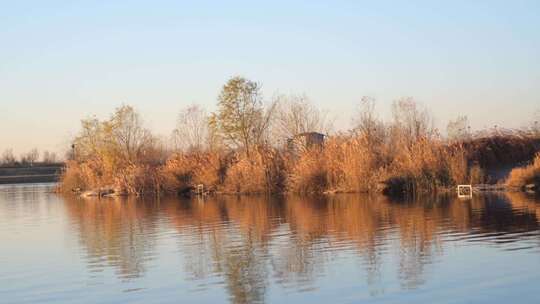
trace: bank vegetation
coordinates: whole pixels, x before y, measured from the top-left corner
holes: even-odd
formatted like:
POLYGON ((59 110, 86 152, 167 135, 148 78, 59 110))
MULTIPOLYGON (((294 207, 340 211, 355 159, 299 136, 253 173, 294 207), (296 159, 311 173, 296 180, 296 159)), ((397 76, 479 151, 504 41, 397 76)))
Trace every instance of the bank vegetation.
POLYGON ((467 117, 460 117, 448 124, 447 136, 443 136, 435 127, 431 113, 411 98, 400 98, 393 103, 391 119, 385 121, 377 116, 374 99, 366 97, 362 99, 349 131, 333 132, 331 119, 303 95, 279 95, 265 101, 262 94, 260 84, 241 77, 233 77, 222 87, 215 112, 209 113, 199 105, 190 106, 179 114, 177 124, 169 140, 159 139, 145 128, 140 116, 133 107, 126 105, 120 107, 107 119, 88 118, 82 121, 81 130, 73 142, 73 149, 58 188, 63 191, 102 191, 107 194, 190 193, 202 184, 204 191, 224 193, 270 193, 285 192, 308 193, 349 192, 381 192, 398 195, 448 190, 458 184, 475 184, 497 181, 497 172, 529 162, 540 149, 540 133, 536 125, 527 129, 509 131, 496 128, 472 134, 467 117), (324 142, 319 144, 293 141, 299 135, 317 132, 325 135, 324 142))

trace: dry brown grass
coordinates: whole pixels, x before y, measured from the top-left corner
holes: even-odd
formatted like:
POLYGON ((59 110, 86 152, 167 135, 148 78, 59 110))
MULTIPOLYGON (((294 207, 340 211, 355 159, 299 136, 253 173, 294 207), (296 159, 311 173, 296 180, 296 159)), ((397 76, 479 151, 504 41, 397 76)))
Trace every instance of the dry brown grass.
POLYGON ((82 189, 88 186, 84 183, 86 183, 84 179, 81 175, 81 169, 78 163, 74 161, 67 161, 65 170, 62 173, 60 180, 61 181, 57 189, 63 192, 67 192, 75 189, 82 189))
POLYGON ((457 144, 462 146, 468 151, 470 160, 477 163, 483 168, 494 167, 504 165, 515 165, 524 162, 528 162, 532 160, 540 149, 540 138, 532 134, 529 135, 516 132, 503 135, 486 133, 484 136, 465 141, 457 144))
POLYGON ((105 188, 110 189, 114 189, 117 194, 139 194, 152 192, 156 192, 160 187, 162 177, 159 173, 156 166, 152 166, 147 164, 129 165, 119 168, 114 171, 103 168, 98 161, 89 161, 82 163, 78 163, 74 161, 68 161, 65 169, 61 177, 61 182, 59 186, 59 190, 65 192, 77 189, 84 190, 95 190, 105 188))
POLYGON ((105 171, 101 161, 94 160, 90 160, 85 162, 69 161, 66 163, 66 167, 62 175, 60 188, 64 191, 70 191, 74 189, 79 189, 84 190, 95 189, 112 184, 113 179, 109 171, 105 171))
POLYGON ((256 193, 279 192, 283 190, 285 169, 282 155, 277 150, 260 148, 251 152, 249 158, 243 153, 216 151, 184 153, 175 153, 160 170, 162 190, 173 192, 186 192, 201 184, 209 191, 227 193, 256 193))
POLYGON ((223 179, 225 168, 225 161, 223 156, 217 152, 201 152, 199 153, 177 153, 171 156, 166 163, 160 170, 160 174, 162 178, 162 186, 164 190, 171 191, 182 192, 194 187, 199 184, 203 184, 208 190, 216 190, 217 185, 219 185, 223 179))
MULTIPOLYGON (((120 107, 109 120, 101 121, 94 119, 83 120, 81 133, 75 140, 74 160, 68 162, 61 181, 61 190, 68 191, 72 189, 93 190, 104 188, 112 188, 123 193, 137 194, 163 191, 180 193, 190 191, 201 183, 208 191, 230 193, 266 193, 285 192, 308 193, 339 192, 378 192, 382 190, 389 194, 408 194, 439 191, 463 183, 476 184, 485 182, 488 178, 484 172, 494 166, 512 166, 530 160, 540 149, 540 140, 532 135, 495 133, 488 136, 464 139, 460 142, 446 142, 431 125, 429 114, 408 100, 403 100, 395 104, 393 122, 387 123, 378 120, 370 113, 365 113, 358 128, 350 133, 328 136, 323 145, 313 147, 298 153, 273 147, 267 144, 251 145, 250 149, 223 147, 203 150, 195 149, 190 152, 178 152, 169 156, 161 143, 142 127, 138 114, 130 107, 120 107)), ((513 170, 507 184, 520 188, 529 183, 538 183, 540 161, 538 157, 532 166, 513 170)))
POLYGON ((297 158, 293 156, 289 163, 288 189, 293 192, 323 192, 327 191, 336 192, 370 192, 377 189, 384 173, 384 169, 380 155, 372 150, 364 136, 342 136, 330 137, 322 148, 316 147, 305 152, 297 158))
POLYGON ((251 152, 250 157, 243 153, 236 155, 227 170, 225 180, 221 188, 221 192, 234 193, 258 193, 279 192, 283 190, 284 178, 285 171, 281 154, 276 150, 267 148, 267 149, 260 148, 251 152))
MULTIPOLYGON (((469 150, 480 147, 479 143, 454 144, 448 145, 437 136, 424 136, 413 140, 397 136, 375 140, 362 135, 336 135, 328 138, 323 146, 309 149, 299 154, 281 152, 274 148, 260 147, 252 151, 249 158, 242 152, 206 151, 173 154, 162 166, 159 162, 145 161, 131 163, 107 154, 81 162, 69 161, 62 179, 62 188, 67 190, 75 188, 92 189, 103 187, 113 187, 128 193, 138 193, 157 191, 182 192, 190 190, 202 183, 207 190, 228 193, 272 193, 285 191, 301 193, 344 192, 378 192, 385 189, 388 194, 398 194, 440 191, 462 183, 478 184, 485 182, 484 168, 476 160, 482 157, 477 150, 469 150)), ((534 182, 540 163, 538 158, 531 167, 515 169, 508 180, 509 185, 519 187, 534 182)), ((484 148, 488 157, 496 158, 492 149, 484 148)), ((526 148, 515 157, 521 159, 530 149, 526 148)), ((497 145, 499 150, 504 150, 503 146, 497 145)), ((492 145, 494 141, 483 141, 492 145)))
POLYGON ((378 185, 383 174, 384 169, 380 158, 381 154, 376 152, 373 146, 370 146, 367 138, 363 136, 355 136, 351 137, 339 137, 329 140, 324 150, 324 154, 327 161, 329 171, 328 176, 329 184, 331 188, 330 190, 346 192, 369 192, 375 190, 378 185))
POLYGON ((466 154, 461 148, 454 148, 450 149, 438 138, 421 137, 408 145, 401 145, 396 149, 395 154, 387 172, 387 193, 394 194, 430 192, 449 187, 462 182, 468 178, 468 170, 466 154))
POLYGON ((157 169, 157 167, 145 164, 141 164, 137 165, 130 165, 124 168, 116 174, 113 185, 117 192, 122 193, 142 194, 147 193, 151 193, 159 191, 162 182, 162 178, 157 169))
POLYGON ((532 184, 536 186, 536 187, 540 187, 540 153, 538 153, 535 158, 532 164, 528 166, 524 167, 516 168, 512 170, 506 182, 507 186, 514 187, 522 188, 528 185, 532 184))
POLYGON ((309 149, 303 153, 297 158, 293 156, 289 156, 287 160, 288 175, 286 184, 287 186, 287 190, 291 192, 305 193, 322 192, 326 190, 328 186, 326 162, 320 149, 309 149))

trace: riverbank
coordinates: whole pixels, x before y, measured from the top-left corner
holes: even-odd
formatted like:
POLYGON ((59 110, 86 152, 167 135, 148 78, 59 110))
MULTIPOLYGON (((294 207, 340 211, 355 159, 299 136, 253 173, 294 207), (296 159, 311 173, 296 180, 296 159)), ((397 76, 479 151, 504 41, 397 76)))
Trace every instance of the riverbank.
MULTIPOLYGON (((218 103, 219 112, 211 114, 185 112, 184 118, 196 118, 197 124, 190 120, 181 122, 175 133, 175 141, 186 146, 171 149, 143 126, 139 114, 130 106, 121 106, 107 120, 87 119, 81 122, 82 129, 73 142, 72 159, 66 163, 66 169, 61 178, 59 191, 88 191, 93 195, 164 193, 187 194, 197 191, 233 194, 282 193, 382 193, 392 196, 398 196, 446 191, 460 184, 495 184, 503 182, 510 169, 529 164, 540 149, 540 133, 536 130, 503 130, 497 129, 471 134, 467 128, 459 128, 462 132, 451 132, 452 136, 444 137, 432 125, 427 110, 420 107, 411 99, 401 99, 393 103, 393 119, 387 122, 377 119, 370 103, 358 117, 359 121, 353 130, 331 134, 294 130, 274 139, 273 132, 277 132, 276 125, 284 122, 280 115, 272 117, 272 108, 259 107, 248 113, 230 101, 245 97, 243 93, 229 92, 241 79, 234 78, 224 88, 218 103), (251 114, 255 124, 246 129, 244 123, 239 125, 233 114, 238 111, 246 115, 251 114), (184 131, 191 129, 206 130, 199 135, 184 131), (229 106, 236 110, 231 112, 229 106)), ((282 115, 299 105, 287 105, 282 115)), ((302 114, 309 118, 311 111, 302 114)))
MULTIPOLYGON (((336 137, 328 138, 325 144, 296 154, 269 147, 261 147, 252 151, 250 155, 235 151, 213 151, 182 153, 173 153, 163 164, 150 162, 126 165, 116 170, 106 171, 101 162, 93 161, 69 161, 60 184, 61 191, 71 191, 75 189, 89 196, 106 196, 153 193, 169 193, 188 195, 199 192, 206 193, 236 194, 279 193, 383 193, 393 197, 423 193, 440 193, 454 191, 457 184, 488 185, 482 188, 503 189, 508 173, 503 174, 496 168, 516 168, 518 172, 521 164, 531 162, 538 140, 521 141, 520 145, 528 149, 517 149, 517 144, 510 144, 507 138, 491 138, 485 146, 469 144, 475 148, 472 152, 460 145, 448 145, 437 139, 423 139, 412 143, 410 148, 404 147, 396 152, 388 152, 386 147, 366 146, 366 139, 361 137, 336 137), (479 165, 478 159, 485 161, 483 166, 479 165), (513 154, 513 158, 508 158, 509 153, 513 154)), ((509 188, 535 191, 537 187, 511 184, 509 188)))

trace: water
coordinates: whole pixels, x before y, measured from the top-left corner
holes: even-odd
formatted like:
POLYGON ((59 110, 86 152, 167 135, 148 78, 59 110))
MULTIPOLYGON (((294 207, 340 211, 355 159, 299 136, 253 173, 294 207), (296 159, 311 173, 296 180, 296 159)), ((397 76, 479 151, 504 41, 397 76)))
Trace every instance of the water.
POLYGON ((351 195, 311 198, 218 197, 203 200, 155 199, 128 199, 82 200, 49 193, 51 185, 0 186, 0 303, 326 303, 540 303, 540 229, 540 200, 520 194, 487 195, 469 200, 459 200, 452 198, 425 199, 414 202, 397 202, 381 197, 351 195))

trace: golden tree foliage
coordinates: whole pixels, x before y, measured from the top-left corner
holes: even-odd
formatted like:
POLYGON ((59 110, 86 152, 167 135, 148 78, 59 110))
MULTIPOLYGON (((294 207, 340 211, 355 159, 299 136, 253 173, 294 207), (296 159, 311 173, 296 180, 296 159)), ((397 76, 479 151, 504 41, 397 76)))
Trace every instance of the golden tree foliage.
POLYGON ((148 130, 143 127, 141 118, 133 107, 124 105, 116 109, 115 113, 107 120, 101 121, 95 118, 84 119, 81 123, 81 131, 74 141, 74 160, 67 163, 67 167, 64 174, 62 186, 69 188, 95 189, 103 187, 116 188, 118 192, 139 193, 155 189, 159 181, 153 172, 158 160, 154 139, 148 130))
POLYGON ((213 130, 223 138, 231 147, 243 149, 249 156, 252 149, 265 141, 270 121, 276 104, 273 104, 265 110, 259 84, 242 77, 237 77, 232 78, 224 85, 218 98, 218 111, 210 116, 210 124, 213 130))

